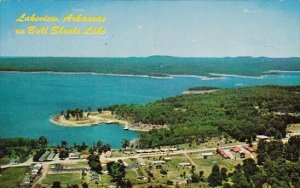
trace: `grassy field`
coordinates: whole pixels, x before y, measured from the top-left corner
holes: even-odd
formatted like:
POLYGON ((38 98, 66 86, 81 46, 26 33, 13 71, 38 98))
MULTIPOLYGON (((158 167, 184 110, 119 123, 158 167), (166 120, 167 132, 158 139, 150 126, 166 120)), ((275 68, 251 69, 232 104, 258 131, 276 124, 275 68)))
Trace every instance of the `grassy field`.
MULTIPOLYGON (((69 185, 73 185, 77 184, 80 187, 83 182, 85 182, 88 184, 89 188, 108 186, 112 184, 111 181, 110 176, 107 174, 101 174, 100 177, 98 184, 93 181, 90 180, 90 178, 91 174, 89 172, 85 177, 84 175, 82 179, 81 172, 66 172, 64 173, 60 173, 50 174, 50 173, 46 175, 45 179, 43 179, 42 184, 44 186, 51 187, 53 183, 53 182, 58 181, 60 182, 62 187, 66 187, 69 185)), ((65 166, 74 167, 76 166, 79 167, 75 164, 69 164, 65 166)), ((79 166, 85 165, 84 164, 84 163, 80 163, 79 166)))
MULTIPOLYGON (((129 179, 134 185, 134 187, 146 187, 151 184, 153 186, 165 185, 168 180, 172 181, 174 186, 178 183, 179 187, 208 187, 207 182, 201 182, 188 185, 186 183, 188 178, 192 175, 191 171, 191 167, 178 167, 179 162, 190 162, 185 155, 177 155, 175 156, 170 156, 171 160, 166 162, 166 163, 161 165, 161 168, 156 168, 156 166, 152 165, 152 161, 157 160, 164 160, 164 157, 160 158, 161 157, 154 157, 144 158, 146 165, 144 166, 140 166, 136 169, 127 169, 126 174, 126 179, 129 179), (137 174, 144 176, 147 179, 141 180, 137 180, 137 174), (148 182, 149 171, 153 173, 153 177, 150 182, 148 182), (167 170, 167 175, 161 174, 161 169, 167 170)), ((212 167, 215 163, 219 165, 221 169, 223 167, 227 168, 228 172, 232 172, 235 166, 242 163, 242 159, 237 158, 236 160, 227 160, 223 159, 220 155, 215 155, 206 159, 202 158, 198 152, 194 154, 190 154, 188 155, 193 161, 196 165, 195 172, 197 175, 200 171, 204 171, 204 178, 207 178, 211 174, 212 167)), ((133 158, 131 161, 132 162, 136 161, 133 158)))
POLYGON ((63 165, 66 167, 79 167, 82 168, 80 167, 86 168, 84 167, 89 167, 88 163, 85 161, 81 162, 73 163, 67 163, 63 165))
POLYGON ((81 185, 81 173, 61 173, 59 174, 47 174, 47 176, 43 179, 42 184, 51 187, 53 183, 53 182, 58 181, 60 182, 62 186, 72 185, 74 184, 81 185))
POLYGON ((174 186, 178 181, 179 184, 186 183, 186 181, 187 177, 191 174, 190 171, 190 167, 178 167, 179 162, 189 162, 187 158, 183 155, 180 155, 176 156, 171 156, 171 160, 166 162, 166 163, 161 165, 161 168, 156 168, 156 166, 152 165, 152 161, 159 160, 163 160, 164 158, 157 157, 153 157, 145 158, 144 157, 146 166, 140 166, 139 165, 137 169, 128 169, 127 171, 126 178, 130 180, 135 186, 133 187, 148 187, 151 183, 151 185, 156 186, 164 184, 169 180, 173 182, 174 186), (153 175, 153 176, 148 184, 149 170, 153 175), (138 180, 137 178, 137 174, 146 178, 144 179, 138 180), (167 174, 163 174, 161 173, 161 169, 165 169, 167 172, 167 174))
POLYGON ((207 178, 210 174, 212 170, 212 165, 213 167, 214 163, 218 164, 220 167, 220 168, 224 167, 227 168, 228 171, 233 171, 235 166, 238 164, 242 164, 242 160, 240 159, 232 160, 234 159, 224 159, 219 155, 218 154, 213 156, 206 159, 201 158, 200 155, 201 154, 190 154, 191 159, 195 162, 198 167, 196 170, 197 171, 204 171, 204 177, 206 177, 207 178))
POLYGON ((0 171, 0 187, 3 188, 12 188, 19 187, 19 185, 22 181, 28 168, 26 167, 20 167, 16 168, 10 168, 3 170, 0 171))

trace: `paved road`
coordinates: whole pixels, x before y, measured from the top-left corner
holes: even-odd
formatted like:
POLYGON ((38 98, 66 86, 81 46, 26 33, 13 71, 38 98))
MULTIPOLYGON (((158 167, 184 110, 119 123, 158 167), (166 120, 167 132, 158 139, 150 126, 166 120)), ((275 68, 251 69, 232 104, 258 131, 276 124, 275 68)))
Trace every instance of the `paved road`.
MULTIPOLYGON (((79 159, 71 160, 69 159, 61 160, 58 158, 52 161, 42 162, 43 165, 60 164, 64 164, 73 163, 84 162, 88 160, 84 159, 79 159)), ((19 167, 30 166, 32 164, 37 163, 39 162, 34 162, 33 163, 32 158, 27 161, 23 163, 17 164, 16 165, 10 164, 1 166, 1 170, 2 169, 13 167, 19 167)))
MULTIPOLYGON (((217 147, 212 147, 214 148, 197 149, 187 150, 180 150, 172 152, 162 152, 147 154, 138 154, 130 156, 118 157, 106 158, 106 160, 113 161, 129 159, 139 158, 150 157, 164 156, 181 155, 186 155, 190 153, 206 152, 211 151, 216 151, 217 149, 217 147)), ((245 145, 246 144, 242 144, 240 145, 234 145, 241 147, 245 145)), ((227 148, 232 146, 225 146, 223 147, 218 147, 221 148, 227 148)))
MULTIPOLYGON (((178 155, 184 155, 188 156, 187 154, 192 153, 202 152, 215 151, 217 150, 217 147, 215 147, 211 148, 198 149, 184 150, 179 150, 171 152, 161 152, 145 154, 137 154, 128 156, 120 157, 104 158, 109 161, 113 161, 129 159, 133 159, 147 157, 167 156, 178 155)), ((84 162, 88 160, 86 159, 77 159, 69 160, 71 159, 60 160, 57 156, 54 161, 43 162, 41 163, 46 165, 57 164, 64 164, 73 163, 84 162)), ((1 169, 13 167, 16 167, 29 166, 34 163, 31 158, 27 161, 26 162, 14 165, 10 164, 2 166, 1 165, 1 169)), ((219 148, 227 148, 233 146, 231 145, 227 145, 229 146, 218 147, 219 148)), ((240 147, 245 145, 246 144, 241 144, 239 145, 234 145, 240 147)), ((190 163, 195 164, 192 160, 189 159, 189 157, 187 158, 192 162, 190 163)))

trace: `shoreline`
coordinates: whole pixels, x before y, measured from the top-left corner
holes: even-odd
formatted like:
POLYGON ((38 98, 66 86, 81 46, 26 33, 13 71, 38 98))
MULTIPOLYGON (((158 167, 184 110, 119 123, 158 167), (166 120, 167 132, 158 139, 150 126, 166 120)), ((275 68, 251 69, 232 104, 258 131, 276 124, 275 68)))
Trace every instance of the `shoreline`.
POLYGON ((212 93, 217 91, 220 89, 212 89, 210 90, 186 90, 181 93, 183 95, 198 94, 203 94, 212 93))
POLYGON ((190 74, 192 75, 186 74, 165 74, 169 76, 159 76, 132 74, 121 74, 107 73, 87 72, 71 72, 51 71, 18 71, 0 70, 0 73, 9 73, 13 74, 14 73, 35 74, 54 74, 77 75, 75 74, 81 75, 79 74, 86 75, 106 76, 127 77, 138 77, 142 78, 163 79, 184 78, 198 78, 202 80, 211 80, 224 79, 227 77, 237 77, 244 78, 257 79, 261 79, 265 77, 270 75, 270 73, 275 72, 280 74, 283 73, 293 73, 297 74, 300 73, 300 71, 295 71, 275 70, 270 70, 262 72, 260 75, 253 76, 247 75, 228 74, 220 73, 208 73, 208 77, 207 75, 196 75, 190 74))
POLYGON ((138 124, 134 124, 130 122, 127 120, 125 120, 118 118, 114 115, 113 115, 111 111, 105 111, 100 113, 96 112, 91 112, 91 115, 82 120, 73 120, 75 119, 67 120, 63 115, 55 116, 51 117, 49 121, 57 126, 70 127, 74 128, 75 127, 85 127, 100 126, 104 124, 107 125, 117 125, 122 126, 124 130, 127 130, 141 132, 148 132, 154 128, 152 127, 156 125, 145 125, 141 127, 137 125, 140 125, 138 124))

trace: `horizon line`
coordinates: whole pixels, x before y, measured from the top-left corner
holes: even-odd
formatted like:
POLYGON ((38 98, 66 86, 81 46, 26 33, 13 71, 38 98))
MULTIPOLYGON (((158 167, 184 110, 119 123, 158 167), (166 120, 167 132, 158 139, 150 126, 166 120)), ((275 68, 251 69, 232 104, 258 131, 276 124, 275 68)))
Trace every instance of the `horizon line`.
POLYGON ((288 58, 300 58, 300 56, 288 56, 284 57, 264 56, 246 56, 248 55, 240 56, 181 56, 163 55, 159 55, 141 56, 113 56, 115 57, 109 56, 1 56, 0 54, 0 58, 121 58, 119 59, 126 58, 143 58, 160 57, 179 58, 221 58, 219 59, 224 58, 271 58, 275 59, 288 58))

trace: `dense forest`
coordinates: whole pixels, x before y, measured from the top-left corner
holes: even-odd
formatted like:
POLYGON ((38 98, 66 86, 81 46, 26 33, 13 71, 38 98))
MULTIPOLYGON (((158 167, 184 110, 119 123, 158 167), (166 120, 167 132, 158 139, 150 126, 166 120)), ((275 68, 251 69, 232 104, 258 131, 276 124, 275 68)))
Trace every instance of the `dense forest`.
POLYGON ((252 87, 233 89, 225 89, 216 91, 212 93, 200 94, 183 95, 160 100, 156 102, 143 105, 119 105, 111 106, 110 109, 118 116, 129 119, 136 124, 140 123, 160 125, 168 125, 169 129, 157 129, 153 130, 148 133, 141 134, 140 147, 155 147, 163 145, 172 145, 192 141, 199 142, 203 142, 207 137, 224 135, 232 137, 240 141, 247 141, 251 142, 257 134, 263 134, 277 138, 281 138, 286 136, 286 129, 289 123, 300 123, 300 118, 299 114, 300 110, 300 87, 262 86, 258 87, 252 87))
POLYGON ((29 155, 33 153, 34 150, 43 147, 47 146, 48 142, 47 138, 43 136, 42 136, 37 139, 21 138, 0 138, 0 164, 4 164, 8 163, 10 158, 18 159, 17 163, 18 162, 25 162, 29 155))
POLYGON ((108 58, 56 57, 0 57, 0 71, 20 71, 29 72, 42 71, 65 72, 93 72, 107 74, 117 74, 146 75, 164 77, 170 75, 191 75, 212 76, 208 73, 229 74, 256 76, 261 75, 270 70, 295 71, 300 71, 300 58, 271 58, 261 57, 257 58, 251 57, 240 57, 232 58, 228 57, 224 58, 201 58, 161 56, 152 56, 148 57, 108 58))

